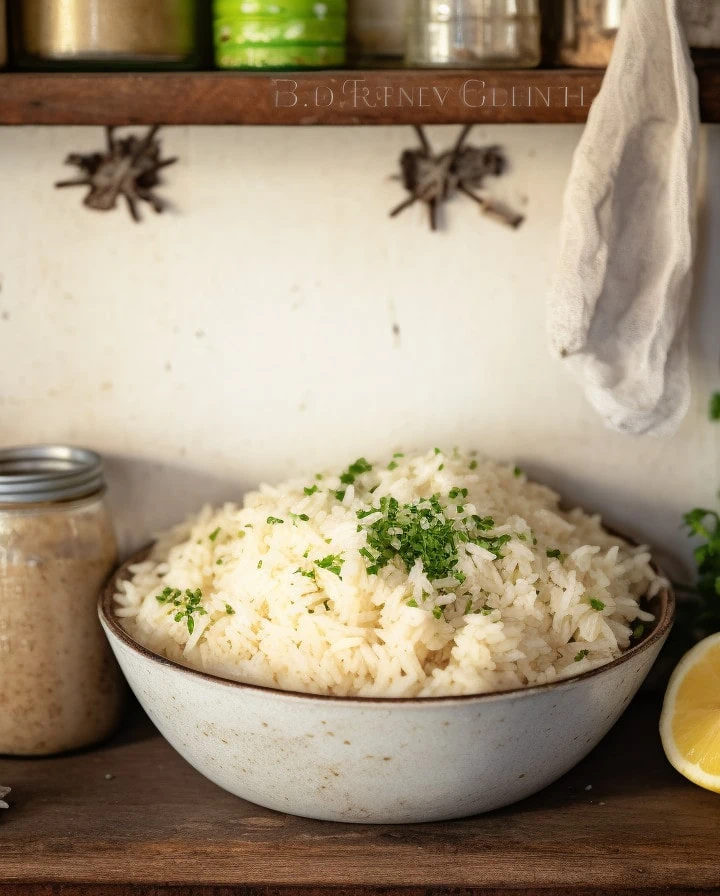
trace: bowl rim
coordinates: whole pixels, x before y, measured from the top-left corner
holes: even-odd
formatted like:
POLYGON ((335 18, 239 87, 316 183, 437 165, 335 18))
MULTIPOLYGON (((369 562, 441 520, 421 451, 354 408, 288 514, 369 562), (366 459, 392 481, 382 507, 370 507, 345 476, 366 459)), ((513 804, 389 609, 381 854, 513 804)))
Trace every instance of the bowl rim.
MULTIPOLYGON (((101 622, 108 631, 134 653, 161 666, 169 667, 193 677, 243 691, 252 691, 275 697, 319 701, 336 705, 389 707, 400 704, 405 705, 445 706, 456 703, 480 702, 487 703, 509 698, 516 699, 550 691, 563 690, 617 668, 665 639, 675 621, 676 603, 673 587, 653 562, 652 567, 666 582, 651 599, 661 601, 656 624, 650 633, 641 641, 614 660, 577 675, 542 684, 514 688, 506 690, 474 694, 422 697, 393 697, 339 696, 289 690, 228 679, 184 665, 152 651, 135 640, 121 625, 113 610, 118 582, 127 578, 131 567, 146 561, 155 543, 151 543, 133 554, 113 572, 100 593, 98 601, 98 614, 101 622)), ((618 535, 631 545, 635 543, 618 535)))

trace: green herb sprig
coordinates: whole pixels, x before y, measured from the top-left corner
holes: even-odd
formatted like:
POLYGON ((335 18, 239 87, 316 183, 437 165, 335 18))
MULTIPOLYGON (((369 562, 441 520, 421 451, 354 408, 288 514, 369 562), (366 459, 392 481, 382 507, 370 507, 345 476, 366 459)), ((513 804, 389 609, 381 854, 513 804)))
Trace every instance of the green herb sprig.
POLYGON ((315 561, 315 565, 321 569, 326 570, 342 579, 341 571, 345 560, 339 555, 329 555, 322 559, 315 561))
MULTIPOLYGON (((367 574, 374 575, 398 557, 408 572, 420 558, 425 573, 431 581, 454 577, 461 585, 466 577, 457 568, 459 560, 458 544, 472 543, 489 551, 497 557, 501 556, 503 546, 512 539, 508 534, 493 536, 487 534, 495 525, 492 518, 475 515, 455 519, 448 517, 440 495, 436 494, 419 502, 401 505, 396 498, 385 496, 380 499, 379 506, 356 513, 360 523, 369 516, 380 514, 380 518, 366 526, 367 546, 359 551, 367 563, 367 574)), ((452 501, 467 494, 466 489, 453 489, 449 496, 452 501)))
POLYGON ((189 634, 193 634, 195 626, 195 613, 199 616, 207 615, 207 611, 201 604, 203 595, 200 589, 193 591, 187 588, 184 593, 178 589, 166 587, 161 594, 157 595, 156 599, 159 603, 170 605, 170 613, 174 613, 174 620, 178 622, 185 621, 189 634))
POLYGON ((697 508, 684 515, 683 521, 690 537, 698 537, 703 541, 693 550, 698 572, 696 589, 700 602, 691 625, 700 637, 720 631, 720 516, 715 511, 697 508))
POLYGON ((709 408, 709 418, 712 422, 716 422, 720 421, 720 392, 714 392, 711 397, 709 408))

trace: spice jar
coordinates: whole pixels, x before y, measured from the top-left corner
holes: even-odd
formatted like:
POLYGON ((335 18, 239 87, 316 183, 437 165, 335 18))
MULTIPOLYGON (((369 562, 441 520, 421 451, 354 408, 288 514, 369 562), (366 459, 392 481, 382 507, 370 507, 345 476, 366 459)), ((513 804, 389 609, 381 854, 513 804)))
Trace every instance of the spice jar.
MULTIPOLYGON (((556 46, 553 61, 563 65, 579 67, 605 68, 609 63, 622 16, 627 0, 564 0, 561 21, 553 26, 549 21, 549 31, 556 46)), ((694 48, 708 50, 720 48, 720 3, 709 0, 680 0, 679 7, 689 44, 694 48)))
POLYGON ((311 69, 343 66, 346 60, 347 0, 214 0, 215 57, 217 66, 226 69, 311 69))
POLYGON ((555 61, 563 65, 575 67, 605 68, 609 62, 626 0, 565 0, 562 11, 559 39, 555 56, 555 61))
POLYGON ((681 0, 680 7, 686 29, 687 36, 691 46, 704 50, 715 50, 720 49, 720 4, 711 0, 681 0))
POLYGON ((541 28, 539 0, 408 0, 406 65, 421 67, 471 67, 504 68, 533 67, 539 64, 541 56, 541 28))
POLYGON ((196 0, 71 0, 11 0, 11 25, 16 56, 21 68, 189 68, 198 63, 199 19, 201 3, 196 0))
POLYGON ((108 736, 118 723, 125 687, 99 623, 96 608, 99 590, 116 562, 116 543, 106 503, 102 462, 94 452, 60 445, 0 450, 0 754, 47 755, 87 746, 108 736))
POLYGON ((402 59, 405 51, 406 17, 406 0, 349 0, 348 8, 349 22, 349 45, 353 58, 360 63, 381 64, 396 59, 402 59))

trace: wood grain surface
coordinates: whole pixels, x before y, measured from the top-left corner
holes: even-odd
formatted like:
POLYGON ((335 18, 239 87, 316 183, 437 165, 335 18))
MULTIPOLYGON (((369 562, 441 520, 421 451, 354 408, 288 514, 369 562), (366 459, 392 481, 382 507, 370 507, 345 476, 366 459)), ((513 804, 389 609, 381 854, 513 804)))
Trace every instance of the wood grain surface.
POLYGON ((530 71, 449 71, 395 70, 287 73, 202 72, 198 73, 15 73, 0 75, 0 124, 190 124, 323 125, 530 122, 583 122, 601 83, 602 73, 576 70, 530 71))
MULTIPOLYGON (((0 125, 16 124, 79 125, 179 124, 330 125, 469 123, 583 123, 602 82, 602 72, 581 70, 463 71, 395 70, 287 73, 188 72, 182 73, 0 73, 0 125)), ((704 122, 720 122, 720 69, 717 64, 698 68, 701 112, 704 122)))
MULTIPOLYGON (((207 72, 160 73, 0 73, 0 125, 82 125, 179 124, 326 125, 469 123, 583 123, 602 82, 602 71, 560 69, 512 71, 437 71, 415 70, 273 73, 207 72)), ((717 64, 698 67, 701 112, 704 122, 720 122, 720 69, 717 64)))
POLYGON ((239 800, 215 787, 181 759, 138 712, 117 738, 94 751, 47 760, 0 760, 0 781, 13 787, 11 809, 0 816, 0 893, 4 896, 123 896, 129 894, 176 896, 224 896, 303 893, 307 895, 372 893, 381 896, 482 893, 491 896, 539 893, 549 896, 704 894, 720 892, 720 797, 691 785, 674 772, 663 756, 657 733, 658 700, 643 698, 633 704, 616 728, 588 759, 558 783, 522 804, 484 816, 450 823, 400 827, 339 825, 280 815, 239 800))

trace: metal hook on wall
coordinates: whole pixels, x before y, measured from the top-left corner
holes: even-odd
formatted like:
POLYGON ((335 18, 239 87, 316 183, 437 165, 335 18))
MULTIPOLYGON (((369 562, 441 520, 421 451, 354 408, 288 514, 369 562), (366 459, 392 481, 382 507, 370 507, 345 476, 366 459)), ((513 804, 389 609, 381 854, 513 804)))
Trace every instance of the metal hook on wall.
POLYGON ((66 164, 76 166, 83 173, 81 177, 56 183, 57 188, 88 186, 89 190, 83 201, 84 205, 92 210, 107 211, 115 209, 119 198, 123 197, 133 220, 139 223, 142 219, 139 210, 140 202, 146 202, 159 214, 166 208, 166 202, 153 192, 161 183, 160 170, 178 162, 177 158, 162 159, 161 142, 156 138, 161 125, 154 125, 143 138, 133 135, 117 139, 113 126, 106 129, 106 151, 87 154, 72 153, 66 159, 66 164))
POLYGON ((431 230, 439 230, 440 211, 444 204, 457 193, 462 193, 478 204, 483 214, 513 228, 519 227, 525 218, 497 201, 476 192, 483 189, 485 178, 501 176, 507 170, 507 161, 501 148, 496 146, 476 147, 466 144, 473 125, 465 126, 452 149, 436 155, 422 127, 414 127, 421 145, 420 149, 408 149, 403 152, 400 159, 401 174, 395 178, 400 180, 411 195, 390 212, 392 218, 419 201, 428 206, 431 230))

